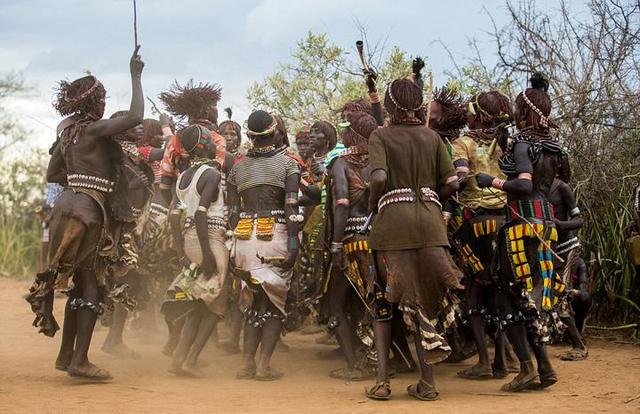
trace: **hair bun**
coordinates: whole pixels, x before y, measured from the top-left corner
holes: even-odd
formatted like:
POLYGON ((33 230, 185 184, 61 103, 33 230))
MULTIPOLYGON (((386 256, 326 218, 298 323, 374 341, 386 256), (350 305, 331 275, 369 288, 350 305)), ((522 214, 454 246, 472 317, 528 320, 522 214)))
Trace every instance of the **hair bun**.
POLYGON ((546 93, 548 90, 549 86, 549 82, 547 78, 540 72, 534 72, 530 78, 529 80, 532 88, 544 90, 546 93))

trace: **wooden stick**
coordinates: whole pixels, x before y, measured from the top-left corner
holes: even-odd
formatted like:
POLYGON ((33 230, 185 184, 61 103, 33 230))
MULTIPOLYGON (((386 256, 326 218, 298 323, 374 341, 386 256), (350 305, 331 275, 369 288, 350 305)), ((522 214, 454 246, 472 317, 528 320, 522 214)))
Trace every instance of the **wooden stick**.
POLYGON ((432 71, 429 71, 428 80, 429 81, 428 86, 428 101, 427 105, 426 122, 426 127, 429 127, 430 116, 432 100, 433 100, 433 78, 432 71))
POLYGON ((133 9, 134 23, 134 47, 138 47, 138 43, 137 24, 137 7, 136 0, 133 0, 133 9))

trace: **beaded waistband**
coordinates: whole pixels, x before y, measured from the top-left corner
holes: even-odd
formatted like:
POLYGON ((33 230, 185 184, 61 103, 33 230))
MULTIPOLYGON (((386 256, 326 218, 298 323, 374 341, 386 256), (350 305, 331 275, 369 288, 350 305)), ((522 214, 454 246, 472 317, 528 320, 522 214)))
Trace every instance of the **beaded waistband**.
POLYGON ((107 193, 112 193, 115 187, 115 182, 107 179, 91 175, 81 174, 68 174, 67 177, 67 182, 70 187, 78 187, 92 189, 107 193))
POLYGON ((245 220, 250 219, 254 220, 260 218, 274 218, 276 222, 282 224, 286 224, 285 215, 285 210, 268 210, 266 211, 257 212, 253 213, 245 212, 240 212, 239 218, 245 220))
POLYGON ((381 212, 383 208, 390 204, 407 202, 410 203, 414 203, 418 201, 429 202, 433 202, 442 208, 442 206, 439 200, 437 193, 428 187, 420 187, 420 193, 418 194, 413 190, 409 188, 394 189, 384 194, 380 199, 378 203, 378 211, 381 212))
MULTIPOLYGON (((360 216, 358 217, 349 217, 347 220, 345 229, 345 233, 355 233, 361 230, 363 226, 366 222, 368 217, 364 216, 360 216)), ((370 230, 371 226, 369 226, 370 230)))
POLYGON ((518 200, 509 202, 505 208, 506 210, 506 218, 507 222, 521 218, 535 218, 547 221, 554 221, 554 215, 553 206, 546 200, 537 199, 535 200, 518 200))
MULTIPOLYGON (((216 217, 207 217, 207 224, 209 229, 227 229, 227 223, 224 219, 216 217)), ((195 219, 192 217, 187 217, 185 223, 185 228, 195 227, 195 219)))

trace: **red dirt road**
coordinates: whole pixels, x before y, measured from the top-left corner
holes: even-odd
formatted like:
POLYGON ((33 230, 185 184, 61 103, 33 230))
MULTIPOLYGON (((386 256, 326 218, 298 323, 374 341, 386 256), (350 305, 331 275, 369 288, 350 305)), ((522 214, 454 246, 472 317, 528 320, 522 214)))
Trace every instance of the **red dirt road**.
MULTIPOLYGON (((111 384, 79 384, 52 367, 60 339, 60 333, 53 339, 43 336, 30 326, 33 316, 23 298, 29 283, 0 278, 0 333, 0 413, 163 413, 167 412, 248 413, 425 413, 558 413, 562 412, 603 413, 640 412, 640 347, 595 340, 590 341, 590 358, 582 362, 564 362, 553 359, 561 381, 550 390, 514 394, 500 393, 501 379, 481 382, 458 379, 455 372, 475 362, 471 359, 462 364, 440 365, 436 368, 436 380, 442 396, 437 402, 420 402, 407 396, 404 388, 415 379, 415 375, 403 375, 392 381, 393 399, 386 402, 369 401, 363 393, 366 383, 346 383, 327 377, 328 370, 342 366, 340 360, 324 361, 316 359, 315 352, 329 348, 314 343, 315 336, 288 335, 284 341, 292 348, 290 353, 275 353, 274 366, 286 372, 283 380, 270 383, 235 380, 235 373, 241 359, 238 355, 229 356, 211 346, 205 350, 202 358, 210 363, 206 370, 210 377, 202 380, 177 378, 167 373, 168 359, 159 352, 164 338, 139 338, 128 332, 124 334, 130 346, 144 355, 141 360, 121 361, 102 353, 99 349, 106 333, 104 328, 98 330, 94 338, 91 356, 93 362, 111 371, 115 378, 111 384)), ((58 300, 56 306, 58 321, 62 324, 62 300, 58 300)), ((566 348, 551 348, 552 356, 566 348)))

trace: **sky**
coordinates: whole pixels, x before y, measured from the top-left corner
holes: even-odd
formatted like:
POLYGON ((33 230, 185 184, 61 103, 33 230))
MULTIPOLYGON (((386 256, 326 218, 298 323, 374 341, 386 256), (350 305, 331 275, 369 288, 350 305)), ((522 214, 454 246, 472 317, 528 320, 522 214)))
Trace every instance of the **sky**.
MULTIPOLYGON (((181 83, 190 80, 217 83, 224 87, 219 109, 230 106, 234 109, 234 118, 242 124, 251 110, 246 100, 246 91, 252 83, 277 70, 279 64, 288 60, 298 41, 304 38, 309 31, 328 33, 330 41, 351 51, 360 36, 359 24, 366 28, 370 41, 386 39, 387 48, 397 45, 412 55, 427 56, 436 85, 446 82, 445 72, 454 67, 442 41, 461 65, 472 54, 468 40, 477 38, 481 50, 491 61, 493 48, 486 33, 492 29, 489 13, 500 27, 508 22, 505 4, 502 0, 248 0, 137 0, 140 53, 145 64, 142 80, 145 94, 157 101, 157 95, 176 79, 181 83)), ((8 100, 5 106, 26 127, 34 133, 36 146, 48 147, 55 138, 54 130, 60 119, 51 106, 54 85, 61 79, 73 80, 90 71, 102 81, 107 90, 107 115, 128 107, 130 100, 130 81, 128 62, 133 49, 133 0, 0 0, 0 75, 13 71, 20 72, 31 89, 26 95, 8 100)), ((535 6, 544 11, 557 10, 558 1, 539 0, 535 6)))

